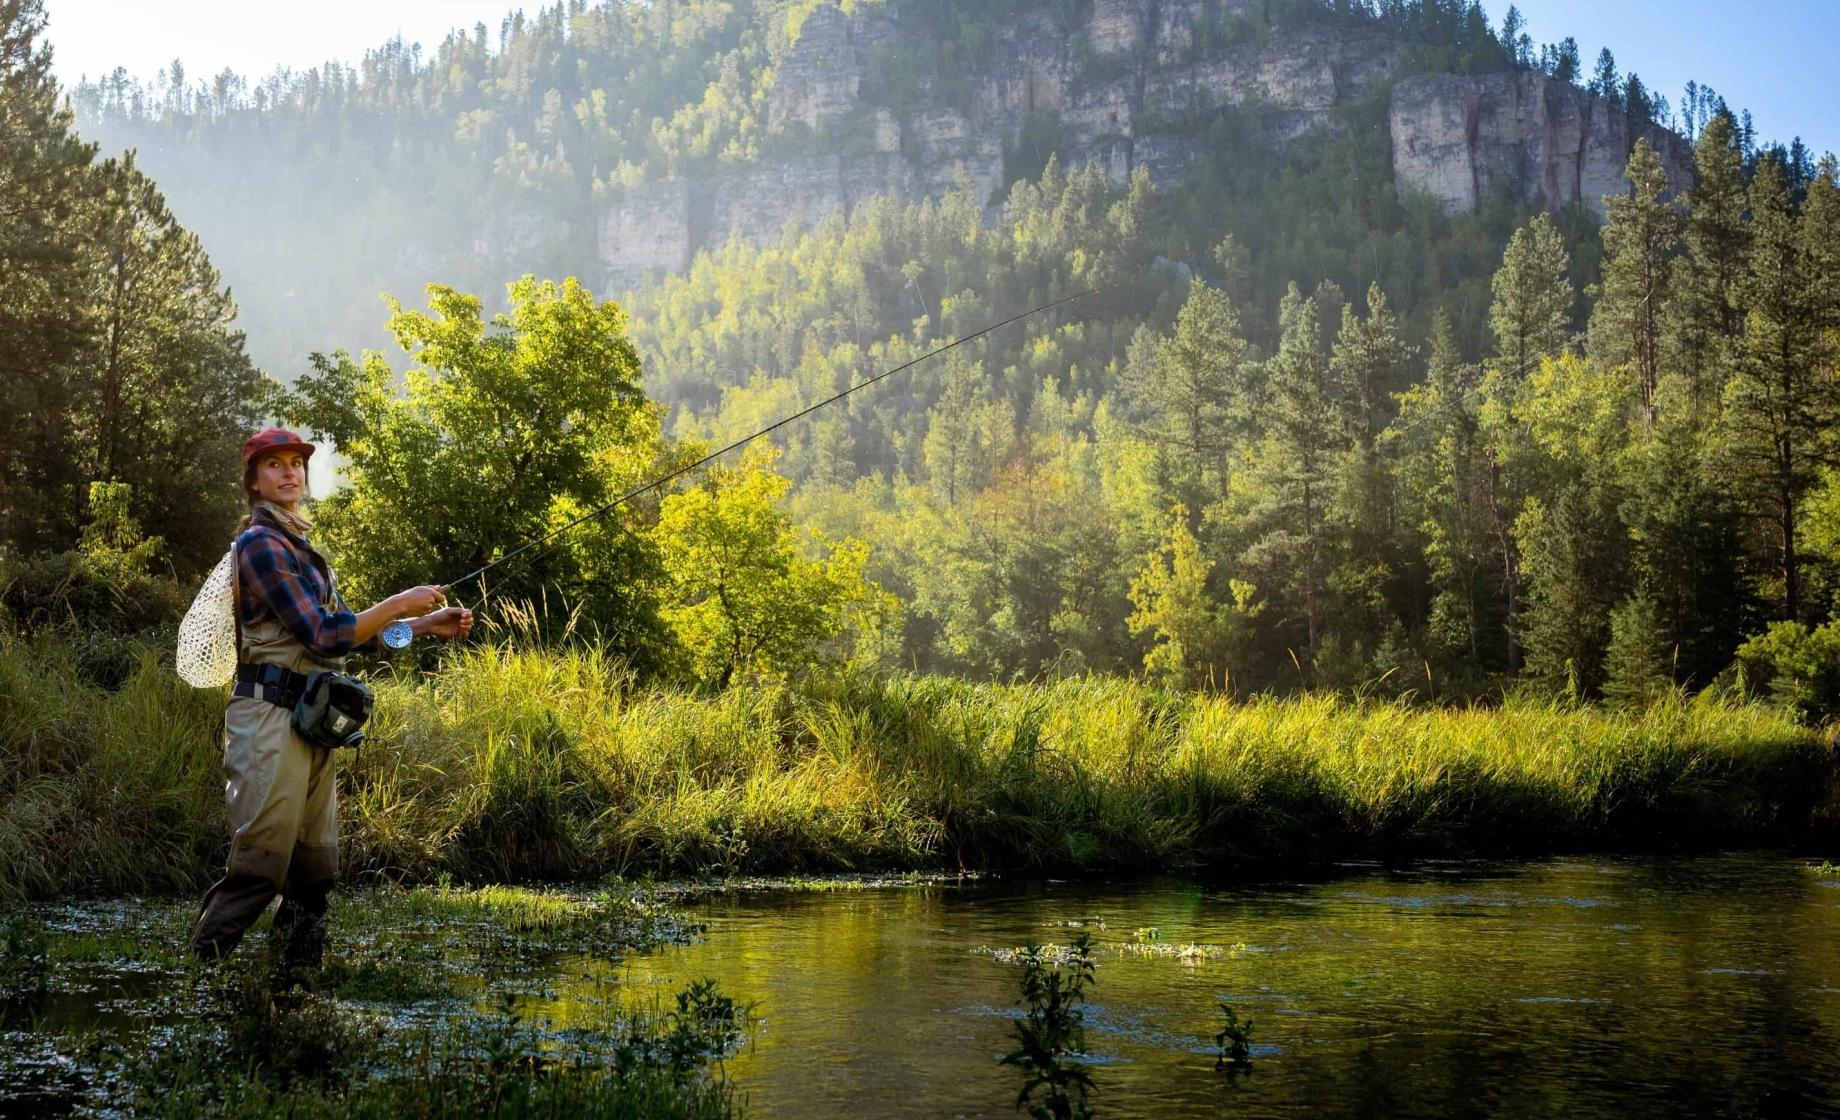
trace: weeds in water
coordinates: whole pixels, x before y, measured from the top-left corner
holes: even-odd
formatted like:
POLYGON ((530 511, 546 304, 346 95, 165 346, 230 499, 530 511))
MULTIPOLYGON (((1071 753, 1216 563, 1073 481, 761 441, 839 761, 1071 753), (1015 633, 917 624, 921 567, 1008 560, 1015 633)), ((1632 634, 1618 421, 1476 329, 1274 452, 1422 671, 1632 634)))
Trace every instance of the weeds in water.
POLYGON ((1214 1038, 1220 1051, 1215 1067, 1220 1070, 1246 1070, 1250 1065, 1253 1021, 1249 1016, 1242 1021, 1237 1011, 1231 1004, 1222 1001, 1219 1005, 1222 1016, 1222 1026, 1214 1038))
POLYGON ((1819 864, 1808 865, 1808 870, 1812 873, 1822 877, 1840 877, 1840 864, 1825 860, 1819 864))
POLYGON ((1092 1115, 1086 1099, 1094 1087, 1089 1073, 1071 1057, 1084 1052, 1084 1016, 1080 1007, 1088 986, 1097 982, 1089 935, 1083 932, 1074 939, 1062 961, 1032 945, 1017 958, 1023 967, 1020 1002, 1026 1005, 1025 1015, 1014 1027, 1018 1048, 1002 1056, 1001 1063, 1019 1067, 1025 1079, 1015 1105, 1036 1120, 1084 1120, 1092 1115))
POLYGON ((615 1057, 616 1069, 648 1064, 659 1066, 682 1076, 710 1061, 721 1059, 744 1034, 751 1009, 718 992, 714 978, 694 982, 677 994, 675 1009, 664 1017, 665 1030, 660 1031, 644 1023, 628 1033, 615 1057))
POLYGON ((459 1115, 510 1118, 540 1117, 671 1118, 714 1120, 737 1115, 731 1089, 723 1078, 706 1072, 710 1059, 726 1051, 745 1026, 744 1013, 708 981, 679 996, 677 1011, 666 1015, 634 1014, 619 1028, 611 1062, 555 1059, 539 1032, 524 1021, 514 992, 502 992, 495 1013, 482 1024, 460 1021, 407 1040, 389 1037, 380 1018, 365 1018, 320 997, 265 990, 244 975, 220 986, 222 1029, 191 1030, 177 1043, 143 1056, 124 1056, 118 1078, 130 1091, 132 1114, 163 1117, 303 1118, 368 1117, 383 1120, 417 1120, 459 1115))
POLYGON ((44 994, 49 974, 50 956, 50 938, 42 922, 24 912, 17 912, 0 920, 0 998, 31 998, 44 994))

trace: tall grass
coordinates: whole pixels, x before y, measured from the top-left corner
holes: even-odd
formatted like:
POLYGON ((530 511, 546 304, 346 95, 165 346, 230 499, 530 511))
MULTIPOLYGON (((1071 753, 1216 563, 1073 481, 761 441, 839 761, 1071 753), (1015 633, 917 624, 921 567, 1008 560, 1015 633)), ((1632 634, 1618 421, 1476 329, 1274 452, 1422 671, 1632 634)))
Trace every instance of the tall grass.
MULTIPOLYGON (((1314 696, 1242 700, 1165 691, 1135 680, 1097 677, 1005 686, 926 677, 817 679, 800 685, 743 685, 714 696, 635 686, 617 662, 590 647, 541 652, 507 645, 454 651, 437 673, 381 676, 371 741, 339 759, 346 874, 479 881, 578 879, 609 875, 946 866, 1166 866, 1436 853, 1528 853, 1583 846, 1632 849, 1793 840, 1832 818, 1835 765, 1831 740, 1771 708, 1678 697, 1631 715, 1519 699, 1493 709, 1444 710, 1314 696)), ((55 642, 0 637, 0 899, 68 891, 147 891, 197 887, 216 872, 223 848, 219 735, 222 694, 189 690, 150 654, 115 692, 88 683, 55 642)))

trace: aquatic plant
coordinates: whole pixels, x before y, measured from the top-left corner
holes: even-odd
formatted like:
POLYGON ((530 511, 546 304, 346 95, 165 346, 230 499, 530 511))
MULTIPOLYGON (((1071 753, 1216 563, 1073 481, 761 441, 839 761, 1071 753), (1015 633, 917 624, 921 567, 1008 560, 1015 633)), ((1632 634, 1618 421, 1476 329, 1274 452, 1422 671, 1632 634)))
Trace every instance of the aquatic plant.
POLYGON ((1253 1020, 1249 1016, 1242 1020, 1237 1011, 1230 1003, 1221 1002, 1219 1006, 1222 1018, 1222 1027, 1214 1037, 1220 1052, 1216 1062, 1216 1069, 1243 1068, 1250 1063, 1253 1020))
POLYGON ((1084 1051, 1084 1016, 1081 1007, 1087 987, 1097 981, 1089 935, 1083 932, 1075 937, 1061 961, 1031 945, 1017 958, 1022 967, 1020 1002, 1025 1005, 1025 1016, 1014 1025, 1017 1048, 1001 1057, 1001 1063, 1019 1067, 1025 1080, 1015 1105, 1036 1120, 1082 1120, 1092 1115, 1086 1097, 1095 1088, 1085 1067, 1069 1059, 1084 1051))
POLYGON ((50 938, 42 922, 23 911, 0 917, 0 999, 38 996, 44 992, 49 973, 50 938))

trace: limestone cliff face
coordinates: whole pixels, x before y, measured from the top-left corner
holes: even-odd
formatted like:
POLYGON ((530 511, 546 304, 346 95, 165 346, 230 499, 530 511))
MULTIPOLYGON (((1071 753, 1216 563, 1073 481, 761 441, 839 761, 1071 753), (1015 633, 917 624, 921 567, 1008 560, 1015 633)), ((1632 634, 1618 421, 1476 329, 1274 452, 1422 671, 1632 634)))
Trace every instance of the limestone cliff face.
POLYGON ((1692 152, 1686 140, 1658 126, 1632 121, 1622 109, 1573 86, 1535 74, 1503 73, 1475 76, 1437 75, 1404 79, 1393 87, 1389 117, 1396 180, 1429 192, 1447 213, 1471 211, 1490 182, 1510 183, 1517 198, 1559 206, 1581 202, 1602 214, 1602 197, 1628 189, 1622 171, 1637 140, 1645 137, 1657 152, 1672 183, 1691 182, 1692 152))
POLYGON ((1649 137, 1675 182, 1686 182, 1691 157, 1685 141, 1659 128, 1632 123, 1622 111, 1572 86, 1529 73, 1394 78, 1402 48, 1383 29, 1355 23, 1256 32, 1257 0, 1094 0, 1077 21, 1049 4, 1020 12, 1000 28, 985 64, 953 98, 936 91, 897 114, 881 68, 917 32, 903 16, 925 0, 864 1, 847 14, 828 2, 807 15, 793 44, 777 60, 766 113, 770 149, 791 153, 727 169, 710 181, 650 183, 617 196, 599 221, 599 250, 610 291, 685 268, 695 252, 739 237, 756 244, 849 210, 881 193, 934 198, 964 181, 992 207, 1009 177, 1004 159, 1031 130, 1050 129, 1069 165, 1096 164, 1121 182, 1141 166, 1160 187, 1176 183, 1197 160, 1196 124, 1224 106, 1258 105, 1267 127, 1282 141, 1334 123, 1337 108, 1390 87, 1388 128, 1397 185, 1430 193, 1447 212, 1469 211, 1492 182, 1505 181, 1517 199, 1556 206, 1581 201, 1601 211, 1601 196, 1624 189, 1622 169, 1638 136, 1649 137))

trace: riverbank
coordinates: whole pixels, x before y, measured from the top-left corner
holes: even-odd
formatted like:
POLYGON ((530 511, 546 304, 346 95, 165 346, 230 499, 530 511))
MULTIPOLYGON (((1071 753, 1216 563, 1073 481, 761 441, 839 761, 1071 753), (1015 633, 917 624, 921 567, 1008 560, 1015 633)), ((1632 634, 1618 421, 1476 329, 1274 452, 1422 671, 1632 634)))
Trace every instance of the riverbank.
MULTIPOLYGON (((1792 844, 1834 828, 1834 743, 1777 710, 1700 696, 1628 714, 1517 699, 1494 709, 1440 710, 1312 696, 1242 700, 1169 692, 1129 679, 1091 678, 1006 686, 921 677, 819 679, 795 686, 748 685, 712 697, 634 687, 617 663, 590 650, 522 652, 482 647, 454 655, 437 675, 383 676, 370 742, 340 760, 344 875, 353 880, 580 881, 612 876, 964 867, 1151 868, 1294 864, 1348 858, 1696 848, 1726 844, 1792 844)), ((162 893, 196 891, 219 870, 224 845, 218 730, 224 694, 185 687, 151 650, 102 687, 63 644, 3 637, 0 652, 0 900, 82 893, 162 893)))

